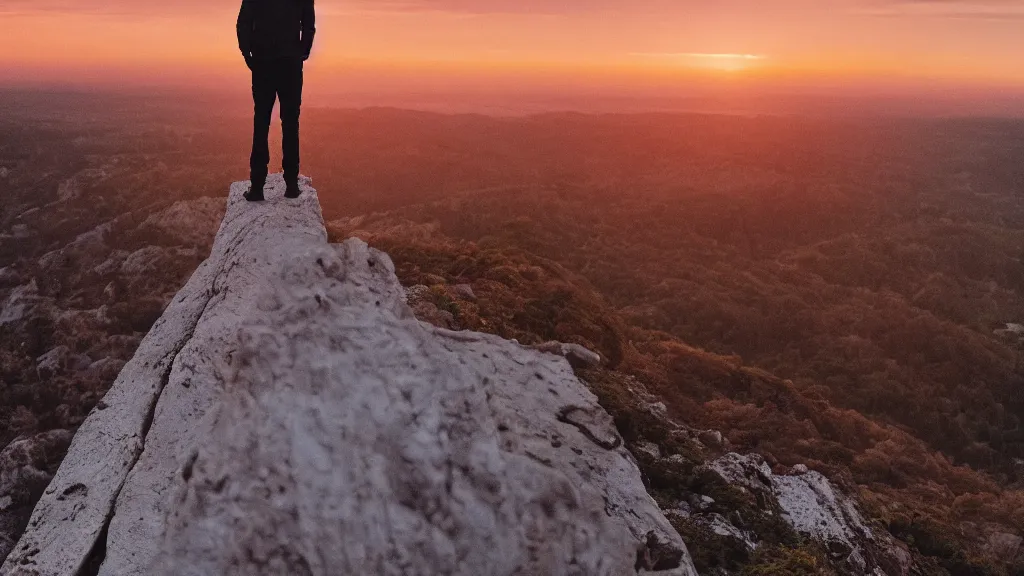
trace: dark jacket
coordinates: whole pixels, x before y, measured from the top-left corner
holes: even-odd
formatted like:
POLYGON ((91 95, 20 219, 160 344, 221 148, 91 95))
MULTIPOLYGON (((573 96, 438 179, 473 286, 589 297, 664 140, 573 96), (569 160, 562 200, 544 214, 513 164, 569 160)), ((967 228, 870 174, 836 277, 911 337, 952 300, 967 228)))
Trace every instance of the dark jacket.
POLYGON ((239 48, 247 61, 251 59, 259 60, 283 58, 308 58, 312 48, 315 31, 315 21, 314 0, 243 0, 237 22, 237 33, 239 48))

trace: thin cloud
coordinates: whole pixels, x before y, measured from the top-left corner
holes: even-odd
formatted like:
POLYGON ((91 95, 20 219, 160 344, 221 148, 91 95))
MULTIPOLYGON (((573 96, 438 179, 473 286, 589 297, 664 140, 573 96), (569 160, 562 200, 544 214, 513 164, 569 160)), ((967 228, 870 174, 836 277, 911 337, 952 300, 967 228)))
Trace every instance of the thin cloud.
MULTIPOLYGON (((388 12, 397 13, 434 12, 472 14, 569 15, 605 11, 653 12, 677 9, 690 3, 697 5, 697 0, 468 0, 317 0, 317 6, 328 13, 363 12, 388 12)), ((156 15, 213 12, 236 10, 241 0, 177 0, 173 2, 154 2, 143 0, 0 0, 0 14, 39 13, 47 12, 116 15, 156 15)), ((742 0, 745 4, 749 1, 753 5, 753 0, 742 0)))
POLYGON ((605 11, 633 11, 646 12, 667 9, 676 9, 689 3, 696 3, 697 0, 565 0, 560 1, 546 0, 354 0, 351 4, 380 11, 433 12, 448 12, 478 14, 529 14, 533 15, 556 14, 574 14, 605 11))
POLYGON ((905 17, 986 20, 1024 20, 1024 0, 885 0, 880 2, 876 2, 855 11, 856 14, 879 17, 904 18, 905 17))
MULTIPOLYGON (((341 14, 357 12, 400 13, 444 13, 464 15, 493 15, 498 14, 567 16, 605 12, 663 14, 684 14, 689 6, 707 8, 707 3, 694 0, 383 0, 317 0, 317 6, 326 14, 341 14)), ((240 0, 176 0, 172 2, 153 2, 149 0, 0 0, 0 15, 53 13, 122 16, 179 16, 185 14, 192 16, 237 10, 240 0)), ((1024 0, 832 0, 833 6, 857 15, 881 17, 918 17, 1005 20, 1024 19, 1024 0)), ((763 12, 766 8, 762 0, 730 0, 721 10, 737 12, 763 12)), ((802 0, 779 0, 778 6, 799 6, 807 3, 802 0)))
POLYGON ((187 11, 193 14, 207 12, 223 11, 229 8, 236 9, 241 3, 210 0, 179 0, 170 3, 166 2, 151 3, 129 0, 0 0, 0 14, 37 14, 41 13, 84 14, 118 16, 128 16, 174 14, 180 14, 187 11))

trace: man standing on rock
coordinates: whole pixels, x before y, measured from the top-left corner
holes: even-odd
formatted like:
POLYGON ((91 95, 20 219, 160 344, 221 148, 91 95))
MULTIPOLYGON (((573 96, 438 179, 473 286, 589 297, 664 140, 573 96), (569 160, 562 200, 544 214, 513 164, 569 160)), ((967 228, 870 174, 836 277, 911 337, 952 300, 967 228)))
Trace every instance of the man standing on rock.
POLYGON ((264 201, 263 189, 266 182, 269 160, 268 137, 272 113, 276 99, 280 99, 280 114, 283 136, 283 168, 287 198, 298 198, 301 192, 298 186, 299 164, 299 122, 303 80, 303 63, 310 57, 315 31, 314 0, 243 0, 237 22, 238 44, 247 65, 252 72, 252 91, 254 102, 254 128, 250 167, 251 190, 244 197, 250 201, 264 201))

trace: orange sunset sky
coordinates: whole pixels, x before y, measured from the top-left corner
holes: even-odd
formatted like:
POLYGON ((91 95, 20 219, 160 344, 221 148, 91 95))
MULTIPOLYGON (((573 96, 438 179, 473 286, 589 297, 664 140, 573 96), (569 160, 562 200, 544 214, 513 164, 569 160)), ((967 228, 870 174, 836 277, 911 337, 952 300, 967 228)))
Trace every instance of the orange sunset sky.
MULTIPOLYGON (((348 0, 318 0, 318 41, 308 75, 323 91, 568 90, 672 96, 715 86, 742 86, 749 90, 829 90, 906 95, 963 93, 965 98, 985 98, 988 94, 1024 93, 1024 0, 348 0)), ((211 86, 228 79, 242 81, 245 72, 235 46, 234 25, 238 0, 0 0, 0 85, 79 83, 122 86, 141 82, 211 86)))

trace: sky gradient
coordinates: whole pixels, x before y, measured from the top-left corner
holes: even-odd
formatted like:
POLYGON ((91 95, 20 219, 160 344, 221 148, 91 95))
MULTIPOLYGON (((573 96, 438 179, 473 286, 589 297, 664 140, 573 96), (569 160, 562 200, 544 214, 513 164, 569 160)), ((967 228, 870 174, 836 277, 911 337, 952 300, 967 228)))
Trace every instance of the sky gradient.
MULTIPOLYGON (((599 90, 609 94, 642 93, 666 97, 731 86, 733 91, 839 91, 901 95, 960 92, 965 99, 1024 92, 1024 0, 602 0, 317 0, 319 38, 310 69, 325 87, 422 92, 449 90, 503 91, 599 90)), ((191 0, 164 2, 126 0, 0 0, 0 84, 63 82, 126 84, 138 81, 215 83, 219 79, 242 77, 233 29, 239 1, 191 0)))

